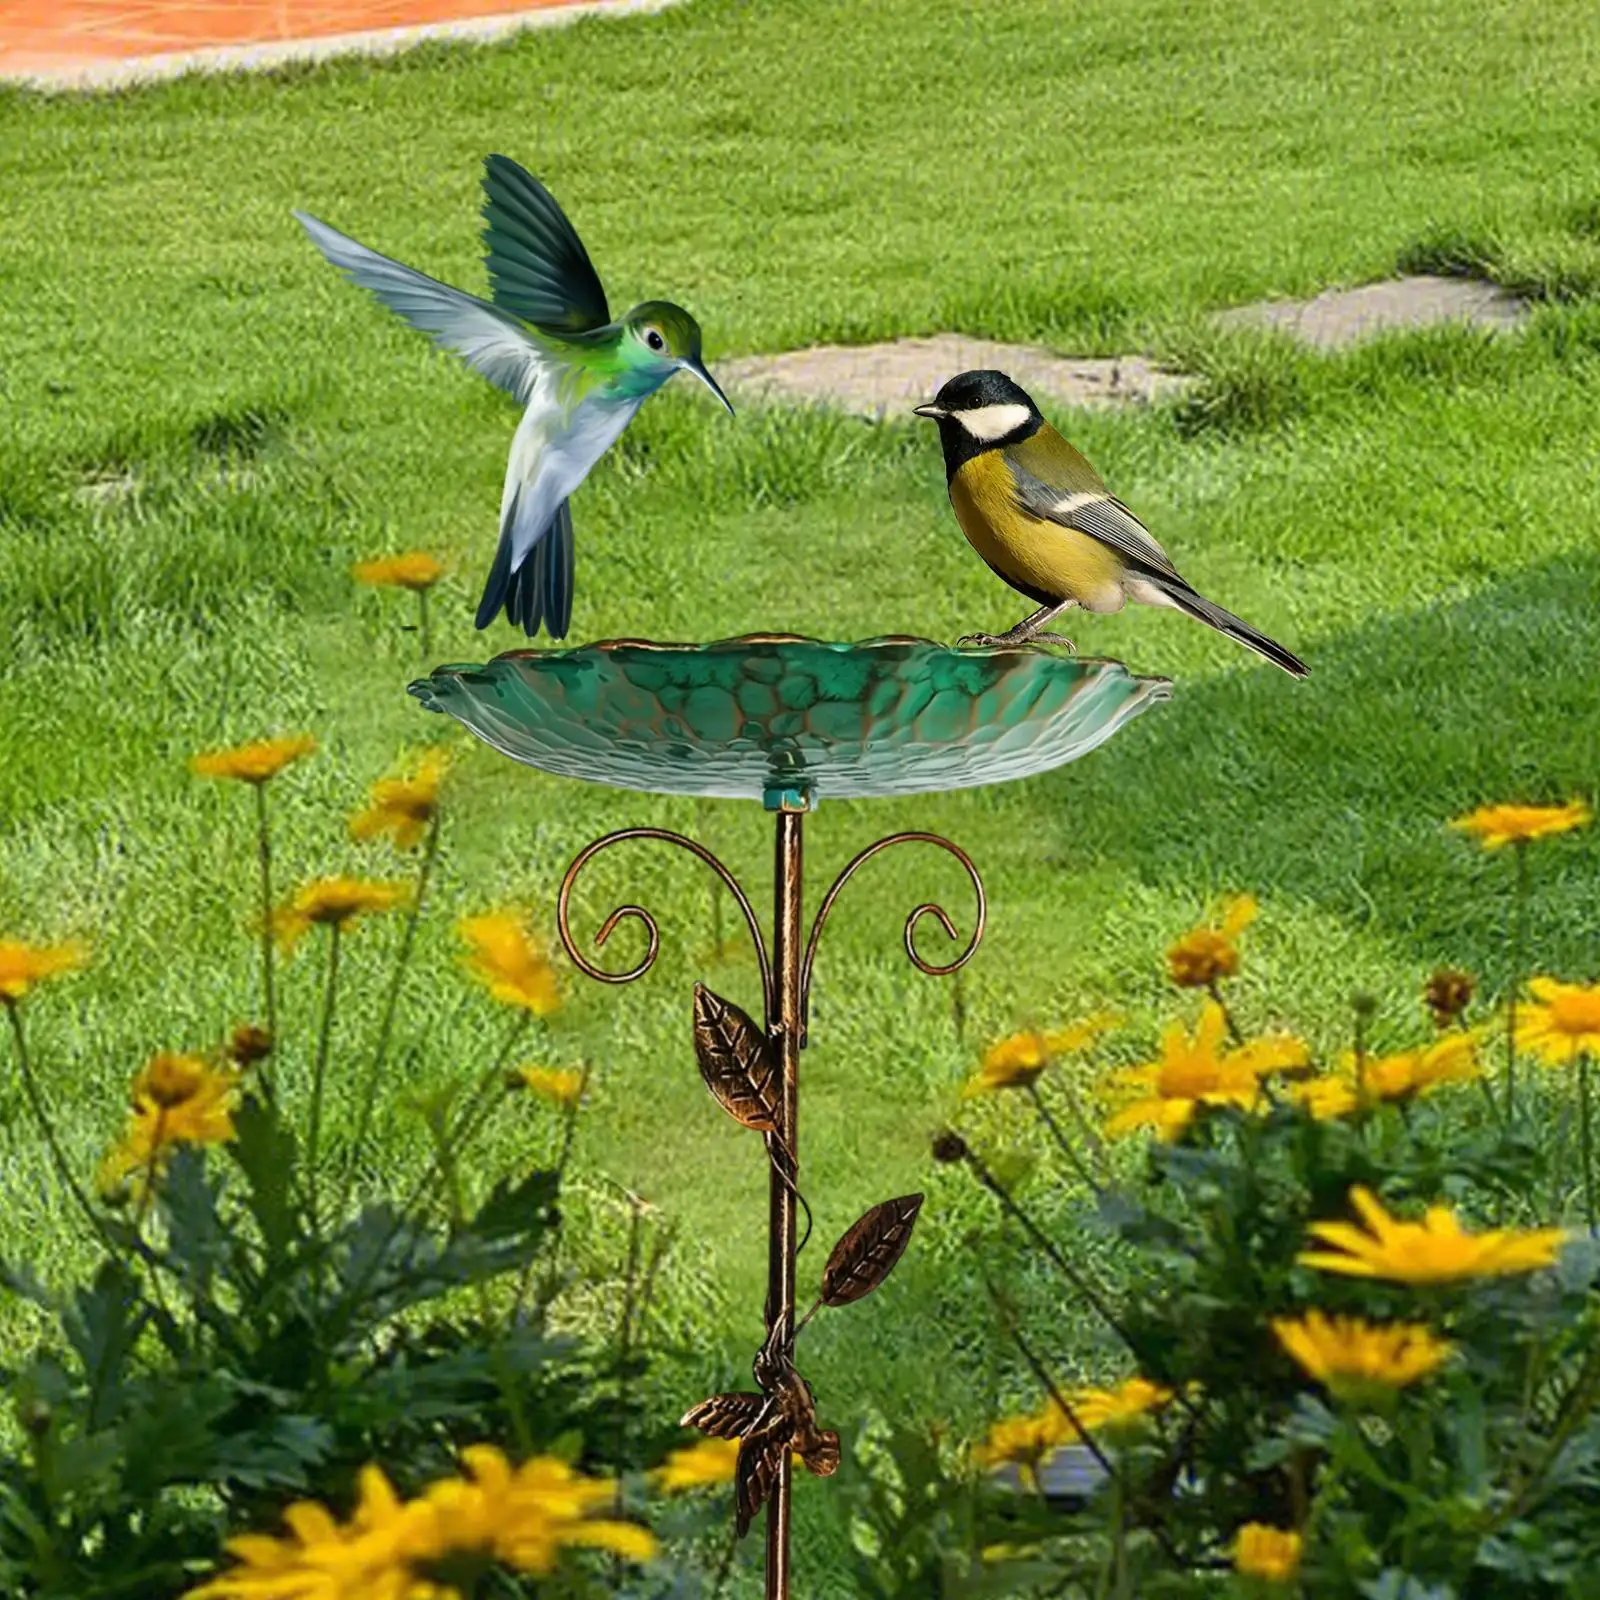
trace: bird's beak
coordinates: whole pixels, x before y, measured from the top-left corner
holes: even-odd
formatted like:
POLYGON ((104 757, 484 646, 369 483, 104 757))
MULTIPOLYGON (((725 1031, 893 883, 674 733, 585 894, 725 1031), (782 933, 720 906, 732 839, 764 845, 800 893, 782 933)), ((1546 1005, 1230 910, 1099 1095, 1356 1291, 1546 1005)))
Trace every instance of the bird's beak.
POLYGON ((735 414, 731 403, 707 368, 698 360, 683 362, 684 369, 692 373, 702 381, 727 410, 730 417, 735 414))
POLYGON ((930 402, 913 408, 914 414, 925 418, 937 420, 949 415, 947 409, 932 402, 930 402))

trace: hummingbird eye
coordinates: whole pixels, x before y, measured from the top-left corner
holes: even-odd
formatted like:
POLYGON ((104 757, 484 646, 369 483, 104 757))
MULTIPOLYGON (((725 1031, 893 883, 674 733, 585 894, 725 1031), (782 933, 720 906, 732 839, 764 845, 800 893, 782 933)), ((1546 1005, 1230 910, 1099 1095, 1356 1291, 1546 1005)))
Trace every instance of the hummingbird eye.
POLYGON ((650 328, 646 334, 646 343, 652 351, 661 351, 665 345, 664 337, 656 328, 650 328))

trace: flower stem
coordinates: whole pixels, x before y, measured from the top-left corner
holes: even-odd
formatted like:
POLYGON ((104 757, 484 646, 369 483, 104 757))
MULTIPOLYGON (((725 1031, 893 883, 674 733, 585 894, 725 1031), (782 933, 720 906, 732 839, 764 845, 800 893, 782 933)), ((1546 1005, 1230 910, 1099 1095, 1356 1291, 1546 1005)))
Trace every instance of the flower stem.
POLYGON ((418 625, 422 655, 422 667, 425 672, 431 670, 432 660, 432 648, 428 596, 427 588, 421 588, 417 590, 418 596, 418 625))
POLYGON ((1219 980, 1213 976, 1207 985, 1208 994, 1221 1011, 1228 1033, 1235 1045, 1242 1046, 1245 1042, 1244 1036, 1222 995, 1219 980))
POLYGON ((1098 1199, 1103 1193, 1102 1187, 1089 1169, 1084 1159, 1066 1136, 1039 1093, 1037 1083, 1030 1081, 1025 1087, 1038 1113, 1058 1146, 1079 1178, 1098 1199))
POLYGON ((1507 1014, 1505 1107, 1506 1121, 1509 1128, 1514 1118, 1517 999, 1523 977, 1526 907, 1528 884, 1526 840, 1518 840, 1513 843, 1515 866, 1507 1014))
POLYGON ((1596 1232, 1597 1218, 1595 1179, 1593 1161, 1590 1061, 1588 1052, 1581 1053, 1578 1061, 1580 1093, 1580 1135, 1583 1169, 1586 1220, 1591 1236, 1596 1232))
POLYGON ((351 1162, 337 1212, 346 1209, 355 1181, 356 1167, 369 1130, 382 1070, 389 1050, 400 992, 412 952, 430 877, 437 858, 440 834, 440 814, 436 809, 429 826, 415 888, 396 958, 372 1059, 367 1072, 351 1148, 351 1162))
POLYGON ((962 1157, 979 1183, 995 1196, 1004 1212, 1020 1224, 1033 1242, 1057 1268, 1090 1308, 1136 1356, 1138 1352, 1127 1331, 1111 1309, 1100 1289, 1069 1261, 1019 1204, 976 1153, 967 1147, 962 1157))
POLYGON ((319 1231, 318 1196, 318 1167, 323 1105, 339 974, 341 925, 334 921, 330 926, 329 961, 320 1031, 312 1083, 306 1165, 309 1216, 313 1233, 319 1231))
MULTIPOLYGON (((561 1146, 554 1171, 557 1196, 561 1194, 573 1146, 578 1115, 590 1075, 590 1064, 586 1061, 582 1066, 578 1089, 570 1103, 563 1108, 564 1119, 561 1146)), ((523 1269, 508 1319, 508 1327, 519 1317, 532 1282, 537 1257, 531 1257, 523 1269)), ((547 1308, 556 1291, 556 1259, 552 1256, 536 1305, 541 1313, 547 1308)), ((552 1229, 553 1251, 559 1249, 560 1231, 552 1229)))
POLYGON ((9 1018, 16 1049, 20 1078, 31 1112, 43 1138, 59 1179, 108 1251, 114 1255, 119 1253, 103 1221, 75 1176, 60 1145, 53 1122, 45 1106, 32 1067, 18 1005, 14 1000, 6 999, 2 1002, 9 1018))
MULTIPOLYGON (((261 949, 266 1031, 273 1044, 278 1045, 272 914, 271 851, 266 790, 266 782, 255 784, 257 824, 257 843, 261 899, 261 949)), ((271 1073, 267 1061, 263 1060, 257 1068, 265 1099, 271 1104, 274 1097, 271 1073)))

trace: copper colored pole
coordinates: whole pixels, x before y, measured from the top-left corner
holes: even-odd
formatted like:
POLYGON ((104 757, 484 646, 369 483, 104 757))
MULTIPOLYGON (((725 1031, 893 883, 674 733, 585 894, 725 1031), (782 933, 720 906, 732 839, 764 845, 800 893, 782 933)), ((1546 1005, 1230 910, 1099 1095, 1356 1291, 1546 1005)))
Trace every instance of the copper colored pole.
MULTIPOLYGON (((798 1179, 797 1143, 798 1063, 801 1039, 801 994, 803 867, 802 831, 803 811, 782 810, 776 813, 773 969, 773 996, 767 1031, 781 1059, 782 1081, 781 1147, 775 1160, 788 1163, 790 1183, 798 1179)), ((794 1344, 796 1212, 792 1189, 774 1169, 770 1180, 767 1327, 781 1326, 781 1352, 791 1356, 794 1344)), ((766 1509, 766 1600, 790 1600, 791 1451, 783 1449, 777 1479, 766 1509)))

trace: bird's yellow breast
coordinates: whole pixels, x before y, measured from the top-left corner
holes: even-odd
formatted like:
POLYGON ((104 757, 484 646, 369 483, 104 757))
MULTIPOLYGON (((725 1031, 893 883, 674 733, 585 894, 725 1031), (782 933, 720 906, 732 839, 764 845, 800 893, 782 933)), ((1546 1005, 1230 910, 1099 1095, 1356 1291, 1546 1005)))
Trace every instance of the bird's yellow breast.
POLYGON ((949 480, 949 496, 961 529, 981 558, 1009 585, 1045 605, 1071 599, 1090 611, 1115 611, 1123 605, 1122 564, 1114 551, 1085 533, 1027 514, 1017 503, 1010 472, 1002 453, 995 449, 966 461, 949 480))

